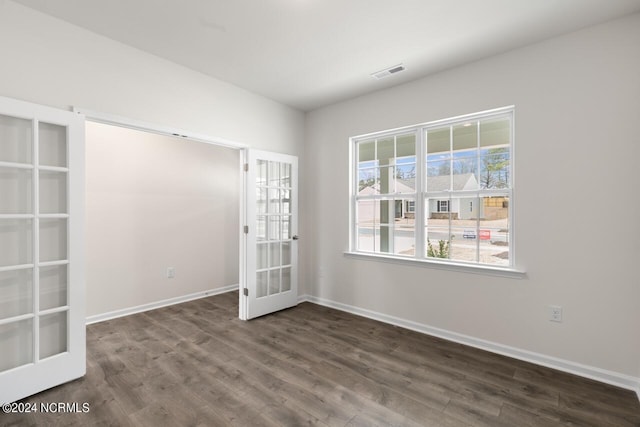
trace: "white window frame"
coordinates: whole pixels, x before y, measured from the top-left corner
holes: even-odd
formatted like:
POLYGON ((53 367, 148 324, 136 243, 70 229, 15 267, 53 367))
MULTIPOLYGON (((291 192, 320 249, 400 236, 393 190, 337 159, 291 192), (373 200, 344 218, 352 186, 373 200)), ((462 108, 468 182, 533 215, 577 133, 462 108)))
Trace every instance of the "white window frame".
MULTIPOLYGON (((514 171, 515 147, 514 141, 515 115, 515 106, 509 106, 500 108, 384 131, 350 137, 350 182, 349 225, 350 231, 349 248, 345 255, 362 259, 375 260, 414 264, 443 269, 485 273, 518 278, 526 277, 524 271, 517 267, 514 246, 515 239, 514 232, 514 199, 515 177, 514 171), (415 133, 416 143, 415 247, 426 248, 425 213, 429 208, 424 200, 430 195, 423 188, 426 177, 425 135, 428 130, 447 126, 451 126, 473 120, 483 120, 508 116, 511 122, 510 137, 510 159, 508 171, 510 179, 510 187, 499 191, 492 189, 484 189, 471 192, 479 198, 500 194, 509 198, 508 209, 509 225, 508 229, 509 253, 509 262, 508 266, 486 264, 446 259, 437 259, 426 257, 426 251, 416 251, 415 256, 401 256, 389 253, 358 251, 357 246, 357 202, 360 198, 358 194, 358 143, 381 138, 415 133)), ((390 197, 401 196, 391 193, 390 197)), ((458 193, 464 195, 467 191, 458 193)))

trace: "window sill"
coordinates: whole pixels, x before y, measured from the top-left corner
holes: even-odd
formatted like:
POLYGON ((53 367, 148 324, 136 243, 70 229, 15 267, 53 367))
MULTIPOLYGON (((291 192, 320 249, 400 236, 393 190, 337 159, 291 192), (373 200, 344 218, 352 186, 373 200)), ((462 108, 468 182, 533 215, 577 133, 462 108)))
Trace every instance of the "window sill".
POLYGON ((345 257, 370 261, 375 261, 409 265, 445 270, 484 275, 521 279, 526 278, 526 272, 512 268, 487 266, 432 260, 421 260, 384 254, 378 254, 359 252, 351 252, 347 251, 343 253, 345 257))

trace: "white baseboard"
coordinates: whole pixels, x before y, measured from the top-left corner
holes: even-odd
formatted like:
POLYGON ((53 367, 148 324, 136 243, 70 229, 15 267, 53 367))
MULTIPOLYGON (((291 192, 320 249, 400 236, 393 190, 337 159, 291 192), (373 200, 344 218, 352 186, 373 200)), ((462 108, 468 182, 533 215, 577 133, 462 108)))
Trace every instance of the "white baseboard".
POLYGON ((237 290, 239 289, 239 285, 236 284, 218 288, 199 292, 150 303, 118 310, 96 315, 89 316, 85 319, 87 325, 125 316, 155 309, 184 302, 219 294, 237 290))
POLYGON ((634 391, 635 391, 640 401, 640 378, 635 377, 550 356, 500 344, 426 325, 412 321, 357 307, 309 295, 300 295, 299 302, 306 301, 368 318, 444 339, 484 350, 506 356, 573 374, 634 391))

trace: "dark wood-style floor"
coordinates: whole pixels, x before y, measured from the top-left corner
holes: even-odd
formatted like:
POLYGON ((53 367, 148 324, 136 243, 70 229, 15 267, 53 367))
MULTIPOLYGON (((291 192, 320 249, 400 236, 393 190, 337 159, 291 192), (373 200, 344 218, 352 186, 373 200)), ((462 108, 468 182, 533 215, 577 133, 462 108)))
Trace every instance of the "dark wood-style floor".
POLYGON ((249 322, 237 320, 237 291, 91 325, 87 329, 87 376, 31 397, 23 402, 46 403, 89 403, 90 412, 75 414, 0 414, 0 425, 34 425, 195 426, 300 426, 304 425, 353 426, 401 425, 444 426, 640 426, 640 404, 633 392, 446 341, 309 303, 249 322))

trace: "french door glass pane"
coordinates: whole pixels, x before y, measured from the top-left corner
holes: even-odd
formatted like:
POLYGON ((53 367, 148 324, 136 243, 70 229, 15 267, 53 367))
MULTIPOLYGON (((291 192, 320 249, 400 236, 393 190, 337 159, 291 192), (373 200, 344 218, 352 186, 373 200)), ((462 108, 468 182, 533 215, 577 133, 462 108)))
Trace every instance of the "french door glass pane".
POLYGON ((40 290, 40 310, 45 310, 65 306, 67 305, 67 284, 68 274, 66 265, 62 265, 58 266, 40 267, 40 280, 39 284, 40 290))
POLYGON ((280 183, 280 163, 278 162, 271 161, 267 163, 269 164, 268 171, 268 179, 269 177, 268 185, 272 187, 278 187, 280 183))
POLYGON ((277 267, 281 265, 280 256, 280 243, 278 242, 271 242, 273 243, 269 243, 269 255, 270 261, 269 266, 272 267, 277 267))
POLYGON ((25 264, 29 264, 33 262, 33 221, 29 219, 0 219, 0 249, 0 267, 5 266, 11 266, 25 264))
POLYGON ((291 196, 291 191, 289 190, 281 190, 282 209, 282 213, 286 214, 290 214, 292 213, 291 196))
POLYGON ((282 271, 282 284, 281 282, 282 292, 283 292, 291 290, 291 268, 283 268, 282 271))
POLYGON ((42 359, 67 351, 67 312, 64 311, 43 316, 40 317, 39 350, 39 358, 42 359))
POLYGON ((263 297, 268 295, 268 271, 261 271, 256 273, 257 287, 257 296, 258 298, 263 297))
POLYGON ((273 295, 279 293, 280 291, 280 269, 275 269, 270 271, 269 272, 269 295, 273 295))
POLYGON ((291 214, 292 210, 291 199, 291 179, 292 169, 291 164, 282 162, 258 160, 256 164, 256 182, 258 207, 257 212, 257 242, 263 242, 268 239, 268 243, 258 243, 256 257, 256 268, 263 271, 257 271, 257 298, 277 294, 286 290, 290 290, 290 275, 287 280, 285 288, 281 288, 281 271, 283 265, 291 265, 291 214))
POLYGON ((40 181, 39 203, 40 213, 48 214, 55 213, 67 213, 67 174, 63 172, 39 171, 40 181))
POLYGON ((263 241, 267 240, 267 217, 265 216, 259 216, 256 221, 256 239, 259 241, 263 241))
POLYGON ((19 270, 0 272, 0 319, 8 318, 33 312, 33 269, 23 269, 19 270))
POLYGON ((40 262, 67 260, 67 219, 40 219, 40 262))
POLYGON ((257 249, 256 256, 256 270, 260 270, 268 267, 268 244, 264 243, 258 243, 256 249, 257 249))
POLYGON ((67 134, 66 127, 47 123, 39 122, 39 164, 47 166, 67 167, 67 134))
POLYGON ((279 190, 277 189, 269 189, 269 213, 280 213, 280 203, 279 190))
POLYGON ((24 163, 28 164, 32 163, 32 122, 29 120, 0 115, 0 162, 24 163))
POLYGON ((265 188, 257 188, 256 206, 256 210, 258 214, 266 214, 267 212, 267 189, 265 188))
POLYGON ((287 240, 291 238, 291 231, 290 224, 291 220, 290 216, 284 216, 282 217, 281 230, 281 236, 280 240, 287 240))
POLYGON ((280 217, 276 215, 269 217, 269 240, 280 240, 280 231, 281 233, 280 224, 280 217))
POLYGON ((268 162, 264 160, 257 160, 256 169, 256 182, 257 186, 266 186, 267 184, 267 166, 268 162))
POLYGON ((281 169, 280 182, 279 186, 285 188, 290 188, 291 186, 291 164, 287 163, 281 163, 281 169))
POLYGON ((283 242, 282 245, 282 258, 281 263, 283 266, 290 265, 291 263, 291 243, 289 242, 283 242))
MULTIPOLYGON (((33 214, 32 199, 32 193, 33 171, 28 169, 23 169, 0 167, 0 214, 33 214)), ((0 144, 5 143, 2 140, 0 144)))
POLYGON ((27 319, 16 322, 0 325, 0 348, 3 348, 0 352, 0 372, 30 363, 34 362, 33 351, 33 319, 27 319))

